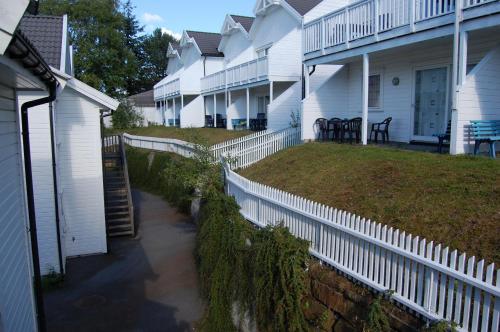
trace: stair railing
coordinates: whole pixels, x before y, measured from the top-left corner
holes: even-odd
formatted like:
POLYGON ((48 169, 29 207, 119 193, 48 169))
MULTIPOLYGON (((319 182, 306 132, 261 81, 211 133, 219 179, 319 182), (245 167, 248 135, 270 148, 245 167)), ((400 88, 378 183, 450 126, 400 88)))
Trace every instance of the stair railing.
POLYGON ((132 234, 135 235, 135 231, 134 210, 133 203, 130 184, 128 170, 128 165, 126 155, 125 146, 123 138, 123 133, 118 138, 119 147, 121 162, 122 162, 123 170, 125 181, 127 194, 128 206, 129 213, 131 225, 132 234))

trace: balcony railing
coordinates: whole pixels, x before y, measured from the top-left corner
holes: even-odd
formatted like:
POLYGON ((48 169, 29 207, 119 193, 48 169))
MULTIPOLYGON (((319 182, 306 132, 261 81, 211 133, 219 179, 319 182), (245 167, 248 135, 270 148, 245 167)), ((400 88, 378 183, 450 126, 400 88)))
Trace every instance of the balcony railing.
POLYGON ((155 88, 154 95, 155 100, 162 99, 160 98, 165 98, 176 95, 180 93, 180 79, 178 78, 174 80, 173 80, 155 88))
POLYGON ((210 92, 257 82, 267 79, 269 74, 269 65, 267 57, 263 57, 227 69, 208 76, 201 79, 202 94, 210 92))
MULTIPOLYGON (((331 47, 344 44, 349 48, 349 43, 369 36, 374 36, 387 31, 406 26, 410 26, 412 32, 415 24, 422 21, 450 14, 455 12, 455 0, 362 0, 313 21, 304 26, 304 50, 305 54, 324 50, 331 47)), ((462 1, 462 8, 466 9, 498 0, 457 0, 462 1)))

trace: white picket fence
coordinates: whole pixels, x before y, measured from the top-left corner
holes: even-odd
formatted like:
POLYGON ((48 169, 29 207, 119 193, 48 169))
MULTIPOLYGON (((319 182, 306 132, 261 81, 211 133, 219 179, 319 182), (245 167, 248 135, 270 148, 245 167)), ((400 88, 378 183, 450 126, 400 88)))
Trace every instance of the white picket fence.
POLYGON ((175 153, 184 157, 190 158, 194 156, 196 149, 195 144, 189 143, 181 140, 162 138, 151 137, 141 136, 136 136, 124 133, 123 136, 125 144, 133 147, 157 151, 175 153))
MULTIPOLYGON (((249 166, 281 150, 301 143, 301 139, 300 128, 289 128, 284 130, 274 131, 264 131, 260 132, 214 145, 210 148, 216 161, 220 160, 221 156, 231 157, 233 169, 244 168, 249 166)), ((169 152, 176 153, 182 156, 190 158, 194 156, 196 149, 195 144, 179 140, 172 139, 138 136, 124 134, 124 142, 133 147, 165 152, 169 152)))
POLYGON ((485 267, 484 260, 477 262, 475 257, 467 258, 465 253, 461 254, 454 250, 393 228, 368 220, 347 212, 338 210, 246 179, 232 171, 229 165, 225 163, 225 176, 226 194, 234 196, 241 209, 241 213, 246 219, 260 227, 273 226, 282 224, 288 228, 292 234, 310 243, 310 253, 315 257, 355 280, 364 284, 379 292, 391 292, 394 300, 432 321, 444 320, 456 323, 460 331, 498 331, 500 314, 500 270, 496 270, 493 263, 485 267))

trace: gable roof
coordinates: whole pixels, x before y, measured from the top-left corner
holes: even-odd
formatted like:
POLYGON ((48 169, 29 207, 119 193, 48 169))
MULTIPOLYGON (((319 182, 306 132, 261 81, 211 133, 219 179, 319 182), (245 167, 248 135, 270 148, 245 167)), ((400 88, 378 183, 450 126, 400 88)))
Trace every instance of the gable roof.
POLYGON ((28 15, 24 15, 20 22, 19 28, 25 36, 29 39, 39 52, 45 61, 51 66, 57 68, 61 68, 61 63, 63 42, 64 16, 28 15))
POLYGON ((302 16, 303 16, 315 7, 320 3, 323 1, 321 0, 284 0, 293 8, 302 16))
POLYGON ((240 23, 247 32, 249 32, 255 20, 255 18, 253 17, 242 16, 236 15, 230 15, 232 18, 236 23, 240 23))
POLYGON ((220 43, 222 38, 221 34, 217 33, 213 33, 193 31, 185 31, 189 37, 194 39, 200 50, 203 56, 223 57, 224 55, 217 49, 220 43))
POLYGON ((154 94, 154 90, 149 90, 129 97, 128 99, 136 106, 139 107, 155 107, 154 94))

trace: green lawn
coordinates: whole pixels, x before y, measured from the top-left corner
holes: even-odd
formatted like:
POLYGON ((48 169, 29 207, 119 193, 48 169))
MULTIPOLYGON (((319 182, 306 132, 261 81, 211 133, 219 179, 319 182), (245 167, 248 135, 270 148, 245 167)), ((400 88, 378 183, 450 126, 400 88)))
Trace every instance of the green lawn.
POLYGON ((225 129, 205 128, 188 128, 182 129, 173 127, 155 126, 147 127, 129 129, 122 131, 108 131, 107 133, 125 132, 133 135, 164 138, 171 138, 197 143, 203 142, 212 145, 251 134, 253 133, 249 131, 230 131, 225 129))
POLYGON ((463 156, 458 157, 377 147, 367 147, 333 144, 311 143, 289 149, 272 156, 241 172, 245 177, 327 205, 354 213, 449 246, 490 261, 500 263, 500 161, 463 156))

